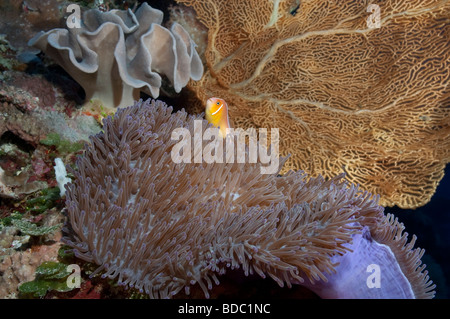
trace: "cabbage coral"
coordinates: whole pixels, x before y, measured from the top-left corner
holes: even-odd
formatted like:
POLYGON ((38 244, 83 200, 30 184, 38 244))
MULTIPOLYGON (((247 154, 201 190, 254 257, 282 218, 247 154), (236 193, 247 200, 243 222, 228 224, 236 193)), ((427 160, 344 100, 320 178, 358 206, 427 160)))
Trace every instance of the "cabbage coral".
POLYGON ((85 90, 87 101, 94 100, 100 100, 107 109, 113 109, 130 105, 134 100, 139 98, 139 92, 143 91, 154 97, 158 97, 163 77, 168 79, 176 92, 180 92, 190 79, 198 80, 203 74, 203 65, 195 49, 195 44, 185 30, 175 22, 169 30, 161 26, 163 15, 161 11, 151 8, 147 3, 143 3, 135 13, 131 11, 113 10, 105 12, 96 9, 92 9, 85 12, 79 27, 69 27, 65 29, 55 29, 37 34, 29 41, 29 45, 34 46, 43 51, 64 68, 85 90))
MULTIPOLYGON (((189 115, 183 110, 175 113, 162 102, 148 100, 117 111, 113 118, 109 117, 104 120, 104 132, 91 137, 91 144, 86 146, 84 155, 78 159, 74 182, 66 186, 66 199, 69 221, 64 241, 72 247, 77 257, 100 265, 95 273, 102 272, 104 277, 117 278, 119 283, 137 288, 155 298, 169 298, 184 290, 188 295, 192 286, 198 284, 208 298, 209 291, 229 269, 239 269, 246 275, 257 274, 263 278, 270 277, 281 285, 325 282, 335 271, 336 264, 331 258, 350 254, 350 244, 365 226, 388 244, 407 247, 388 252, 392 264, 383 265, 387 271, 393 271, 393 278, 407 278, 406 284, 401 286, 408 294, 393 294, 389 288, 394 283, 386 283, 383 297, 431 297, 433 288, 423 267, 419 267, 422 251, 404 241, 405 237, 391 236, 392 231, 379 232, 396 226, 385 222, 382 207, 377 204, 378 198, 345 181, 341 175, 325 181, 322 177, 308 179, 303 172, 290 172, 281 177, 276 174, 260 174, 260 163, 195 163, 193 151, 190 163, 175 163, 170 155, 177 141, 171 138, 176 128, 185 128, 194 136, 195 121, 201 117, 189 115)), ((203 120, 201 129, 203 134, 209 125, 203 120)), ((367 298, 373 292, 367 291, 367 298)))

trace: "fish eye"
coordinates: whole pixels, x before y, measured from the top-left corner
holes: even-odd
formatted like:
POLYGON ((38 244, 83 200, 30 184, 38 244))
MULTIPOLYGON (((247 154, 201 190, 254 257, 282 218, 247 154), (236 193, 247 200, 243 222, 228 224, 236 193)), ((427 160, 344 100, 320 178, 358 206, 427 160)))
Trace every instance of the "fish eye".
POLYGON ((218 102, 215 104, 219 106, 220 104, 220 102, 218 102))

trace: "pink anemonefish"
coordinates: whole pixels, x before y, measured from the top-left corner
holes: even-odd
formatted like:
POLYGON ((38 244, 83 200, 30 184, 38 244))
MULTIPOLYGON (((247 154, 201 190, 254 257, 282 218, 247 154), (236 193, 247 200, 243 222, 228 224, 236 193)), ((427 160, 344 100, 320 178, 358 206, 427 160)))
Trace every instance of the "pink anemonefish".
POLYGON ((223 139, 226 135, 226 128, 230 128, 230 125, 228 115, 228 106, 226 102, 222 99, 213 97, 213 98, 208 99, 206 107, 205 114, 206 120, 215 126, 220 128, 219 134, 223 139))

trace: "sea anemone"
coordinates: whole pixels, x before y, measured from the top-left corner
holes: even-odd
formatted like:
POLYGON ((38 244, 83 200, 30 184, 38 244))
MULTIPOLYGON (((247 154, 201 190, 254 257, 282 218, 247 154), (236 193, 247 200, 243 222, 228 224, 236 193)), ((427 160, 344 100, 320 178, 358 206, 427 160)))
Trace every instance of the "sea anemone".
MULTIPOLYGON (((77 161, 77 170, 71 170, 76 179, 66 187, 66 201, 69 218, 64 241, 72 247, 77 257, 100 266, 93 274, 103 272, 103 277, 118 278, 118 283, 136 288, 155 298, 170 298, 183 290, 188 295, 192 286, 198 284, 209 298, 209 291, 229 269, 240 269, 244 275, 257 274, 263 278, 270 277, 280 285, 313 284, 328 281, 327 277, 336 273, 337 265, 333 258, 351 255, 353 238, 367 229, 376 234, 383 225, 383 208, 377 204, 378 198, 345 181, 342 175, 326 180, 321 177, 309 178, 301 171, 288 173, 281 177, 276 174, 260 174, 261 163, 208 163, 204 162, 175 163, 170 155, 177 141, 171 138, 176 128, 186 128, 193 137, 197 121, 201 121, 201 133, 212 126, 198 116, 189 115, 183 110, 172 114, 172 108, 159 101, 149 100, 145 102, 141 100, 130 107, 118 110, 115 116, 104 119, 104 132, 91 137, 84 154, 77 161)), ((402 273, 403 268, 397 266, 404 261, 399 253, 392 260, 394 265, 382 265, 402 278, 414 276, 425 278, 424 267, 413 267, 413 271, 402 273)), ((384 297, 415 296, 414 290, 411 294, 397 294, 388 289, 384 297)), ((408 244, 404 250, 405 255, 411 253, 413 244, 408 244)), ((423 287, 431 287, 427 276, 423 287)), ((195 145, 190 160, 195 156, 195 145)), ((286 159, 280 161, 281 168, 286 159)), ((201 146, 208 144, 203 140, 201 146)), ((361 267, 368 267, 362 262, 361 267)))

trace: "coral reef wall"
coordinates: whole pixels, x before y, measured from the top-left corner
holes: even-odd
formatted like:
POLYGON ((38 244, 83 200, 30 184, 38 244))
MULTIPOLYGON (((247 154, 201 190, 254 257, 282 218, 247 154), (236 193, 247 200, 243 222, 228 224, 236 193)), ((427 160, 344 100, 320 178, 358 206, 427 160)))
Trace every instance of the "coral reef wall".
POLYGON ((413 208, 423 205, 429 201, 444 173, 444 169, 450 158, 450 94, 448 87, 450 72, 449 22, 450 1, 331 1, 319 0, 309 1, 277 0, 273 1, 180 0, 176 2, 194 8, 200 21, 208 28, 208 43, 205 55, 208 67, 201 81, 189 83, 201 102, 212 96, 224 98, 228 102, 231 119, 236 127, 279 128, 281 136, 280 147, 282 155, 292 154, 283 171, 301 169, 314 176, 321 175, 329 177, 345 171, 349 180, 380 196, 383 205, 413 208), (378 5, 380 26, 376 25, 376 12, 368 4, 378 5))

